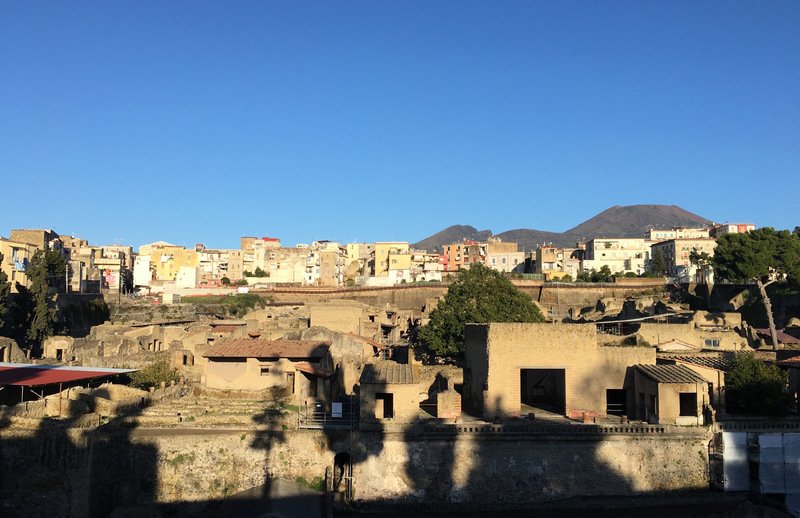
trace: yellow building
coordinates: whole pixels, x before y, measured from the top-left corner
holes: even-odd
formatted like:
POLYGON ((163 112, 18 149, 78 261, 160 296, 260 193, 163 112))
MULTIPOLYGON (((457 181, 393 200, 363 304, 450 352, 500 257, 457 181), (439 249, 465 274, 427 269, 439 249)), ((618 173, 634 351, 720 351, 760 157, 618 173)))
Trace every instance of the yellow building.
POLYGON ((193 250, 188 250, 184 247, 162 242, 158 242, 140 247, 140 256, 149 255, 151 267, 155 269, 155 279, 163 281, 175 280, 181 267, 189 267, 194 268, 199 265, 199 255, 197 251, 193 250))
POLYGON ((16 283, 27 286, 28 279, 25 270, 25 266, 30 260, 36 251, 36 246, 28 243, 19 242, 3 238, 0 238, 0 253, 3 256, 0 265, 0 269, 6 274, 8 282, 10 283, 12 292, 16 292, 16 283))
POLYGON ((409 246, 408 242, 377 242, 375 245, 375 258, 374 275, 377 277, 384 277, 389 276, 389 270, 406 270, 410 268, 411 260, 411 256, 409 252, 409 246))

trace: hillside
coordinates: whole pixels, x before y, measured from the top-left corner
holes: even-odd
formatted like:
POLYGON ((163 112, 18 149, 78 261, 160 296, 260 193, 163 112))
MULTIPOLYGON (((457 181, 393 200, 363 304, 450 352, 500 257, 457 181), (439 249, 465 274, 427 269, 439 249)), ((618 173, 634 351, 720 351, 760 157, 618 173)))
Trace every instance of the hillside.
POLYGON ((559 246, 574 246, 577 240, 587 240, 597 237, 640 237, 651 228, 697 227, 709 224, 709 220, 674 205, 632 205, 630 206, 614 206, 564 232, 553 232, 530 229, 516 229, 494 234, 489 230, 479 231, 472 226, 456 225, 447 228, 414 244, 415 248, 433 251, 440 251, 442 245, 468 239, 482 241, 493 235, 505 241, 517 241, 523 250, 531 250, 541 243, 552 243, 559 246))
POLYGON ((566 231, 565 234, 589 237, 639 237, 650 228, 699 227, 709 224, 708 220, 674 205, 634 205, 630 206, 613 206, 588 220, 566 231))
POLYGON ((492 232, 488 230, 479 231, 474 227, 466 225, 453 225, 412 245, 414 248, 424 250, 440 250, 443 244, 459 242, 465 240, 485 241, 488 237, 492 236, 492 232))

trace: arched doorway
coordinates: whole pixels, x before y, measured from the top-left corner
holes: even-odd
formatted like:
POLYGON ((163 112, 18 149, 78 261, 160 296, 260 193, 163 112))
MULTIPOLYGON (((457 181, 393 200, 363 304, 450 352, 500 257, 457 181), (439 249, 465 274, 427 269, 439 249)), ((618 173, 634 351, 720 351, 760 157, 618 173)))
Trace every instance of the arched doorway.
POLYGON ((331 490, 334 495, 338 495, 346 501, 352 500, 352 484, 353 480, 352 473, 352 460, 349 452, 340 452, 335 455, 333 465, 332 483, 331 490))

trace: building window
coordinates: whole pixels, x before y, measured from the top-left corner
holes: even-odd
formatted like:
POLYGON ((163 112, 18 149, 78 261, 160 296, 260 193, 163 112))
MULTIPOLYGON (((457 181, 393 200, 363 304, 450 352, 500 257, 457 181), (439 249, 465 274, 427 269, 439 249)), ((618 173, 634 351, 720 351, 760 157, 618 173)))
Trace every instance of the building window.
POLYGON ((718 339, 705 339, 704 341, 705 347, 720 347, 720 340, 718 339))
POLYGON ((379 419, 389 419, 393 418, 393 393, 375 393, 375 417, 379 419))
POLYGON ((268 367, 261 367, 260 370, 260 376, 269 376, 270 372, 270 368, 268 367))
POLYGON ((697 393, 680 393, 679 396, 680 412, 679 416, 696 417, 697 415, 697 393))

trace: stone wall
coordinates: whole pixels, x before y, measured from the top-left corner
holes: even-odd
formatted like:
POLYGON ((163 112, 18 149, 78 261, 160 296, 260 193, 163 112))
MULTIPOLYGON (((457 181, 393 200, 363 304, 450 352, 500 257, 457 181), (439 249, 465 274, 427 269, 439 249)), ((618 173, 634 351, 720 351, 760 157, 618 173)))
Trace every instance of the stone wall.
POLYGON ((35 513, 46 510, 49 516, 106 516, 116 507, 147 505, 156 502, 211 503, 274 478, 299 479, 320 485, 337 452, 349 454, 353 463, 354 498, 367 505, 399 503, 444 507, 473 506, 517 506, 591 495, 627 496, 639 493, 667 493, 690 490, 703 490, 708 487, 706 453, 710 437, 704 429, 678 435, 543 436, 466 433, 442 436, 401 432, 341 432, 262 430, 163 430, 131 429, 110 434, 75 430, 43 430, 0 434, 0 459, 5 468, 0 476, 0 495, 7 504, 6 511, 35 513))
MULTIPOLYGON (((469 404, 486 418, 491 419, 496 415, 521 415, 521 370, 534 369, 549 369, 563 371, 563 400, 566 415, 577 417, 582 413, 606 414, 606 389, 624 389, 629 367, 638 364, 656 364, 654 348, 634 347, 608 347, 598 345, 596 328, 594 324, 493 324, 467 324, 465 336, 465 383, 464 392, 469 404)), ((628 407, 632 408, 633 401, 628 401, 628 407)))

